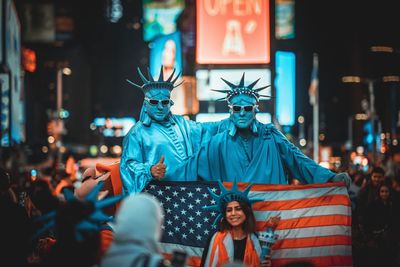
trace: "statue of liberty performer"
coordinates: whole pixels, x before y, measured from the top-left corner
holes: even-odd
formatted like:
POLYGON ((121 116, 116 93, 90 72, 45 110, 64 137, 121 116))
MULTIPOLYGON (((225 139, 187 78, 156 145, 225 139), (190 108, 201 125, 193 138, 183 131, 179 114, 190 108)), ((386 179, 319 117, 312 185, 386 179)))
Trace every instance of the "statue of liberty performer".
MULTIPOLYGON (((167 166, 175 166, 191 156, 199 150, 202 138, 202 131, 203 127, 198 123, 185 119, 181 116, 172 114, 170 108, 174 104, 170 97, 171 91, 182 83, 174 85, 180 75, 174 77, 175 71, 164 81, 163 67, 161 67, 159 79, 155 81, 148 70, 148 79, 143 74, 138 67, 138 72, 144 84, 140 86, 128 80, 129 83, 143 91, 145 97, 140 116, 140 120, 134 125, 124 139, 123 144, 123 151, 120 163, 120 171, 123 187, 123 193, 128 194, 142 191, 147 184, 153 179, 161 179, 168 170, 167 166)), ((181 181, 187 180, 183 177, 181 181)), ((172 178, 169 180, 177 180, 172 178)))
POLYGON ((229 108, 230 118, 219 123, 218 129, 219 133, 213 136, 208 143, 204 142, 199 152, 166 174, 166 179, 173 177, 178 180, 183 179, 196 179, 229 181, 248 182, 260 184, 288 184, 288 173, 305 184, 316 183, 324 183, 330 181, 344 181, 348 184, 350 178, 347 173, 337 174, 319 165, 305 155, 295 146, 286 139, 284 135, 271 124, 263 124, 256 120, 255 116, 258 111, 259 92, 269 86, 253 89, 259 79, 248 85, 244 85, 244 73, 238 85, 222 79, 230 88, 226 90, 214 90, 226 94, 221 100, 226 100, 229 108))

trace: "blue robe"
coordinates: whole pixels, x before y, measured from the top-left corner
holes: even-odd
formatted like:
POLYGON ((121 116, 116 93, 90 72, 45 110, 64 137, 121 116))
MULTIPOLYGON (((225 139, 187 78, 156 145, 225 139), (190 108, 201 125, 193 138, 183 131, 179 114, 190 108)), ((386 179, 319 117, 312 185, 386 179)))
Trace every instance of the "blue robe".
POLYGON ((330 180, 336 174, 329 170, 320 166, 306 156, 295 146, 286 139, 284 135, 280 132, 271 124, 266 125, 256 121, 252 127, 252 134, 246 139, 242 138, 236 131, 236 129, 231 121, 228 119, 221 122, 218 131, 220 132, 211 138, 209 142, 204 144, 196 154, 166 174, 166 180, 174 177, 178 180, 195 180, 198 175, 200 179, 209 180, 213 180, 247 182, 262 184, 288 184, 288 171, 295 178, 306 184, 315 183, 324 183, 330 180))
MULTIPOLYGON (((124 194, 142 191, 145 187, 153 178, 150 170, 151 166, 158 163, 162 155, 165 157, 166 172, 167 174, 171 167, 179 165, 183 161, 196 153, 199 150, 202 138, 202 126, 198 123, 185 119, 181 116, 174 115, 170 114, 168 123, 158 123, 148 118, 140 121, 135 125, 131 129, 124 139, 123 144, 123 151, 120 163, 120 171, 124 194)), ((173 176, 164 180, 176 180, 173 176)), ((185 181, 188 179, 184 178, 178 181, 185 181)))

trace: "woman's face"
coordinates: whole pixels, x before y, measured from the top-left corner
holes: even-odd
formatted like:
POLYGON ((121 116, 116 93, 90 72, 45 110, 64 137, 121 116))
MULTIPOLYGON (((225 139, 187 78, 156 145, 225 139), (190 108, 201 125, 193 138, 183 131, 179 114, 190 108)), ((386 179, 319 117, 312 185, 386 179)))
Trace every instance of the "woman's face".
POLYGON ((246 220, 246 216, 239 203, 240 202, 234 201, 227 203, 226 212, 226 218, 228 223, 233 227, 241 226, 244 222, 246 220))
POLYGON ((379 191, 379 195, 382 200, 384 201, 388 200, 390 195, 389 188, 386 186, 381 186, 379 191))

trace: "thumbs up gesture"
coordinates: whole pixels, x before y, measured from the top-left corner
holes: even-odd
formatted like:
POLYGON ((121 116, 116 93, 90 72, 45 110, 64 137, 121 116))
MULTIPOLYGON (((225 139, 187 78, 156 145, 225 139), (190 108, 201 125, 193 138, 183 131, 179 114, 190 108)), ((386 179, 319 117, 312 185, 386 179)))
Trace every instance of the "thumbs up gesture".
POLYGON ((154 178, 158 179, 162 179, 164 177, 166 170, 166 165, 164 163, 164 156, 161 156, 161 158, 159 162, 151 167, 151 173, 154 178))

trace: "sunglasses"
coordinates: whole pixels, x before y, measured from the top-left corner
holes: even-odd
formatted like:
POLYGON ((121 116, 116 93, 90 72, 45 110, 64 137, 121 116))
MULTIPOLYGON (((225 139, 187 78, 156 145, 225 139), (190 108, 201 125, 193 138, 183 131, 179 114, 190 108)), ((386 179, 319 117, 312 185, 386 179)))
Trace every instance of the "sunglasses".
POLYGON ((254 110, 257 106, 257 105, 240 106, 238 105, 230 105, 231 110, 233 110, 233 112, 241 112, 243 110, 246 112, 250 112, 254 110))
POLYGON ((160 102, 163 106, 165 106, 169 105, 172 101, 169 99, 160 100, 145 98, 146 101, 152 105, 159 105, 160 102))

